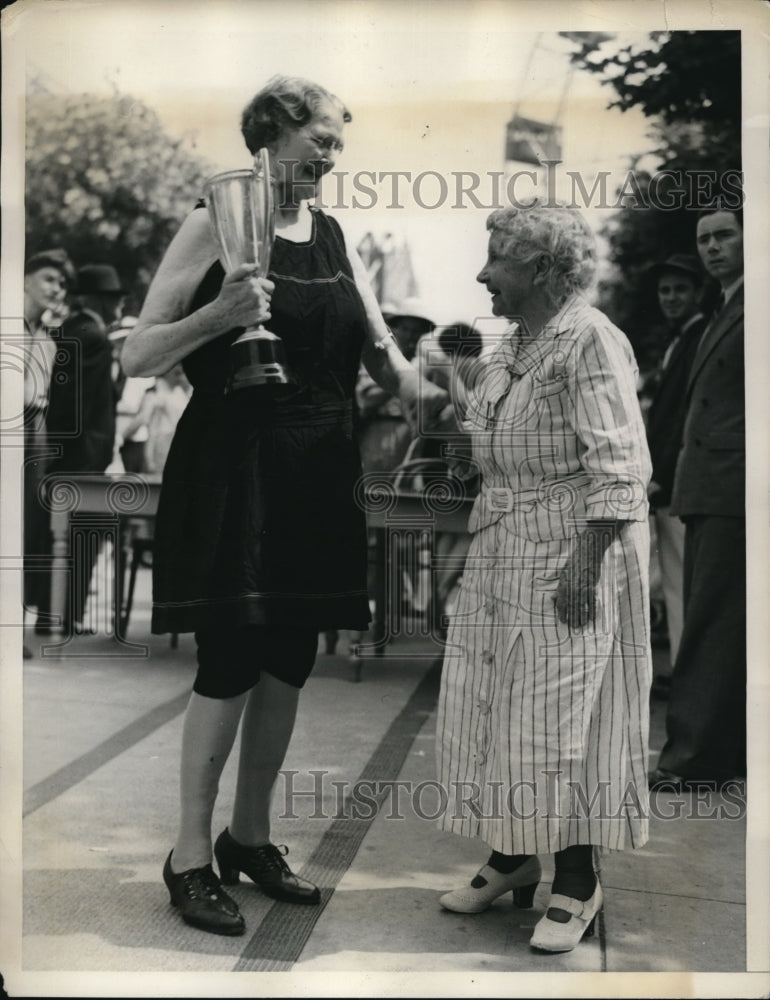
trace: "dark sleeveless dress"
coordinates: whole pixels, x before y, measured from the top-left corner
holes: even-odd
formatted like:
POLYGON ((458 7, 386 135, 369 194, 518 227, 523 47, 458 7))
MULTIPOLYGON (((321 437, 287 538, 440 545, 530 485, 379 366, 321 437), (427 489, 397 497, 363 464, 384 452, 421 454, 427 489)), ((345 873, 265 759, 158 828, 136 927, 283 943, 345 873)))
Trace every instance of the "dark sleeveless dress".
MULTIPOLYGON (((370 619, 366 580, 366 528, 364 512, 355 500, 355 488, 362 471, 352 425, 352 403, 366 327, 365 314, 337 223, 319 210, 312 209, 312 239, 304 243, 275 239, 269 276, 275 283, 268 328, 283 339, 298 385, 279 398, 259 386, 226 394, 230 344, 243 331, 235 329, 187 356, 183 367, 195 391, 178 425, 166 464, 156 524, 153 566, 153 633, 182 632, 260 624, 365 629, 370 619)), ((204 277, 193 302, 193 311, 217 296, 224 276, 218 261, 204 277)))

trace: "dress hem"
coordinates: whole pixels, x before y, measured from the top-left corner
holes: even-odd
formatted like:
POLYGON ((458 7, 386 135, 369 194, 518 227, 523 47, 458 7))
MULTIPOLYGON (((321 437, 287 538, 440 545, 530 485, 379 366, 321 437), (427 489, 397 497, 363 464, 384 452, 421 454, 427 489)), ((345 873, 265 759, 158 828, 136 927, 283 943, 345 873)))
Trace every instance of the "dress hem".
POLYGON ((221 599, 196 601, 172 607, 153 605, 151 629, 152 634, 189 633, 212 627, 243 627, 264 625, 292 627, 299 622, 312 626, 320 631, 335 629, 366 631, 372 620, 367 593, 355 597, 330 598, 322 600, 292 596, 283 599, 266 601, 262 598, 250 601, 221 599))

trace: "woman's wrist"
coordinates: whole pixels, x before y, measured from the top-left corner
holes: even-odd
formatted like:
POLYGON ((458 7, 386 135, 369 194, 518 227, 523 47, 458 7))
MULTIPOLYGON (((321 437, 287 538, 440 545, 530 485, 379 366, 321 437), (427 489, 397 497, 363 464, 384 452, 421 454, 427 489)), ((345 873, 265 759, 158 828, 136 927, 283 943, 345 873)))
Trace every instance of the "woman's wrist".
POLYGON ((227 311, 221 308, 217 298, 202 306, 187 318, 192 321, 195 332, 191 335, 197 337, 203 335, 206 341, 214 339, 243 324, 234 323, 227 311))
POLYGON ((578 537, 593 545, 600 545, 603 551, 617 538, 626 522, 621 519, 593 519, 587 522, 585 527, 578 537))
POLYGON ((611 544, 618 536, 625 522, 611 519, 599 519, 588 522, 583 531, 578 534, 573 545, 572 560, 573 567, 577 566, 582 570, 588 570, 593 575, 598 576, 604 554, 611 544))
POLYGON ((424 380, 411 364, 401 356, 401 363, 397 365, 395 372, 398 386, 398 391, 400 396, 414 399, 419 393, 420 387, 424 380))

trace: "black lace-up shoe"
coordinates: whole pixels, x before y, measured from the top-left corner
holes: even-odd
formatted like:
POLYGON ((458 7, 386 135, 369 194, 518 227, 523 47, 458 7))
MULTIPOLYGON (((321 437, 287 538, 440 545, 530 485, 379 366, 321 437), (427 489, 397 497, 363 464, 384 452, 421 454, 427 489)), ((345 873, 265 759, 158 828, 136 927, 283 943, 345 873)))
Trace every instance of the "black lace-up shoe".
POLYGON ((320 891, 315 885, 293 873, 284 859, 289 848, 268 844, 257 847, 244 846, 235 841, 226 828, 217 839, 214 850, 222 881, 226 886, 238 883, 240 871, 248 876, 266 895, 281 901, 311 905, 320 904, 320 891))
POLYGON ((236 903, 222 888, 220 881, 209 864, 200 868, 192 868, 177 874, 171 870, 171 852, 164 865, 163 874, 164 881, 169 891, 171 904, 179 909, 184 922, 203 930, 224 935, 236 936, 244 933, 245 924, 236 903))

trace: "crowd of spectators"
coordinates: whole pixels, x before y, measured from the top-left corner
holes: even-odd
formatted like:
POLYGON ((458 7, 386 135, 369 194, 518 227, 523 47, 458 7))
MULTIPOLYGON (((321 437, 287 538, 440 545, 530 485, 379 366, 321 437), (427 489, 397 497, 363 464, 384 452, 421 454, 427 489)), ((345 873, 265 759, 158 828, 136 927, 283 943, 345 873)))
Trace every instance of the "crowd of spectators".
MULTIPOLYGON (((35 633, 49 635, 53 627, 50 604, 51 540, 48 495, 52 482, 72 475, 117 471, 161 476, 174 428, 188 400, 189 388, 180 366, 156 379, 128 379, 120 363, 121 345, 136 319, 122 316, 126 291, 115 268, 108 264, 87 264, 76 270, 65 250, 58 248, 34 254, 26 261, 24 283, 25 362, 24 385, 25 460, 24 469, 24 610, 36 609, 35 633)), ((82 629, 93 569, 99 553, 98 545, 86 545, 81 571, 68 601, 65 633, 82 629)))

